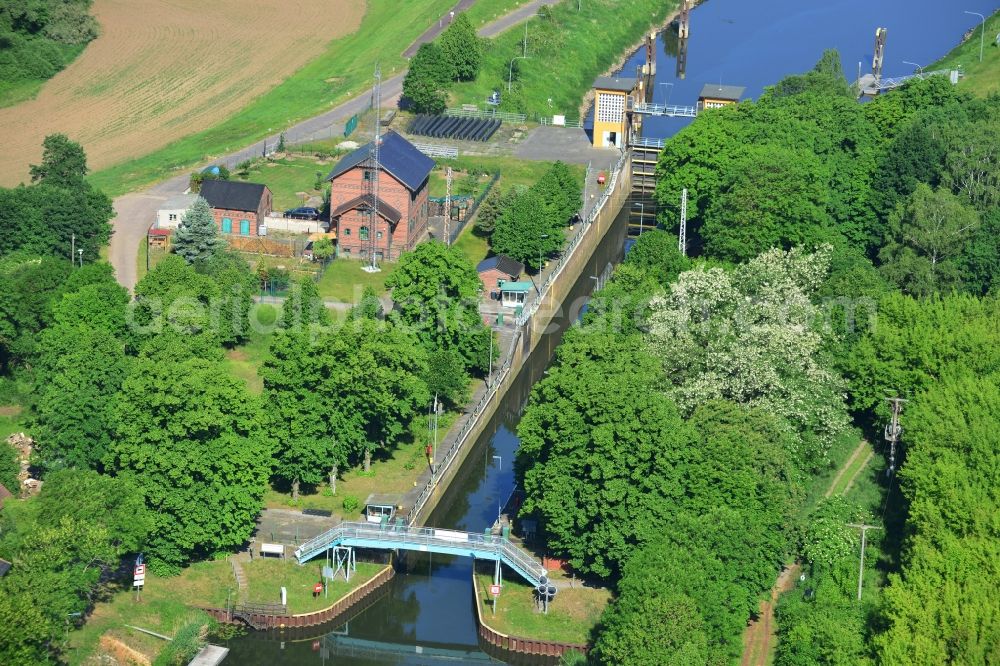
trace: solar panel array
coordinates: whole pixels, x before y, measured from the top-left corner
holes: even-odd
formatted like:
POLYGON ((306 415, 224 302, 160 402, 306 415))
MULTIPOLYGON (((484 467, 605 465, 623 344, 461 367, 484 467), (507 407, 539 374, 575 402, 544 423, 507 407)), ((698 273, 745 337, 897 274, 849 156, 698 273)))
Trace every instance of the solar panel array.
POLYGON ((501 119, 486 119, 437 115, 419 115, 410 123, 409 130, 412 134, 440 138, 476 141, 488 141, 501 125, 501 119))

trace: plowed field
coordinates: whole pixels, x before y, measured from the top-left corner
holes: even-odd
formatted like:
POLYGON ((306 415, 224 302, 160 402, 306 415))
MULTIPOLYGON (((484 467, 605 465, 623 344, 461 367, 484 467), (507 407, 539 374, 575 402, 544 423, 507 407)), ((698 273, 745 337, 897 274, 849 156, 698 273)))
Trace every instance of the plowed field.
POLYGON ((322 53, 328 41, 357 30, 364 12, 365 2, 357 0, 95 0, 94 11, 103 31, 78 59, 44 86, 37 98, 0 111, 0 185, 12 185, 28 179, 28 164, 39 162, 44 135, 61 131, 84 145, 92 169, 99 169, 162 147, 179 138, 218 123, 322 53))

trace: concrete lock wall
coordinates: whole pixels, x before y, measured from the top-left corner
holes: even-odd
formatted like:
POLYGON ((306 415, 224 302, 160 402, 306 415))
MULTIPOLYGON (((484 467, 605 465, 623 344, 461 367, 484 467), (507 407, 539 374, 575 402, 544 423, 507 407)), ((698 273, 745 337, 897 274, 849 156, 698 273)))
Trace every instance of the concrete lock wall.
POLYGON ((542 302, 539 308, 523 327, 519 343, 514 347, 510 370, 499 378, 496 392, 479 415, 476 423, 466 437, 455 459, 442 474, 430 498, 420 509, 412 525, 422 525, 441 499, 456 476, 474 444, 488 425, 501 402, 545 332, 557 317, 563 314, 563 302, 580 277, 601 241, 612 226, 630 192, 631 156, 625 159, 607 199, 568 257, 561 271, 541 296, 542 302))

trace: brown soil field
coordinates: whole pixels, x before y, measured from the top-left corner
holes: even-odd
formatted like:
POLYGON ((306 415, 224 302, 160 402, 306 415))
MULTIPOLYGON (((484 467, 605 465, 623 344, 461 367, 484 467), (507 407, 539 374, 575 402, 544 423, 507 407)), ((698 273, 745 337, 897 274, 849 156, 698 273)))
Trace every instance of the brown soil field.
POLYGON ((47 134, 62 132, 85 147, 91 169, 99 169, 162 147, 179 138, 208 127, 231 115, 320 54, 331 40, 358 29, 366 3, 357 0, 95 0, 93 10, 101 26, 101 34, 70 66, 44 85, 37 98, 0 110, 0 139, 4 152, 0 165, 0 185, 10 186, 28 180, 28 165, 40 161, 42 140, 47 134))

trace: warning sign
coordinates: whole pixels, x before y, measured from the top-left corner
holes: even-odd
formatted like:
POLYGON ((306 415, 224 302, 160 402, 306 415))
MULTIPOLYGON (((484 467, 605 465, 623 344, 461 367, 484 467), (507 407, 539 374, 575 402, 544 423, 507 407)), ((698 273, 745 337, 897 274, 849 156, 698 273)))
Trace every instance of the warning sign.
POLYGON ((490 587, 490 591, 491 595, 496 596, 500 594, 501 590, 501 586, 497 584, 492 584, 490 587))

